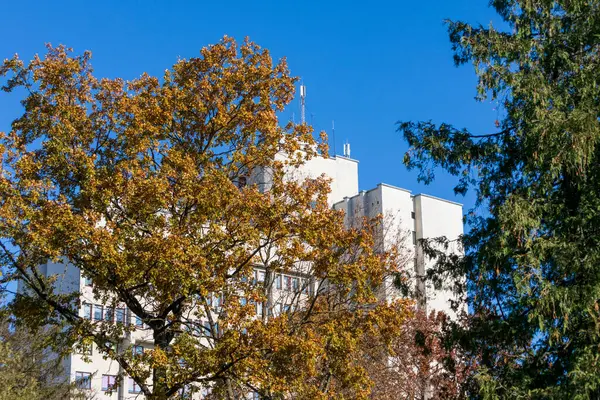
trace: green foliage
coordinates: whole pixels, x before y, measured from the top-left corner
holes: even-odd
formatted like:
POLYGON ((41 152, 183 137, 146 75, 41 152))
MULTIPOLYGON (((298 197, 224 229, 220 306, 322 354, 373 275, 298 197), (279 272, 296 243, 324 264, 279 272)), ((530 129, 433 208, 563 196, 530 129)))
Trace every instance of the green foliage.
POLYGON ((67 398, 78 399, 85 399, 84 395, 76 393, 76 389, 68 381, 68 375, 64 374, 61 359, 50 355, 50 344, 51 332, 44 332, 40 330, 32 330, 24 326, 15 324, 7 310, 3 308, 0 312, 0 400, 58 400, 67 398))
POLYGON ((484 214, 470 213, 467 219, 472 231, 464 238, 466 257, 459 259, 441 258, 437 272, 455 278, 466 274, 468 295, 473 314, 461 339, 464 348, 478 360, 479 368, 474 376, 478 389, 473 393, 484 398, 543 398, 586 399, 600 397, 599 329, 600 313, 600 153, 599 144, 600 76, 600 2, 596 0, 492 0, 491 4, 509 27, 507 31, 474 26, 461 22, 449 22, 448 26, 456 64, 472 63, 478 77, 478 99, 497 101, 504 116, 496 122, 497 132, 477 134, 445 124, 437 126, 430 122, 401 122, 399 128, 411 147, 405 157, 405 164, 420 171, 420 180, 431 183, 436 168, 443 168, 460 179, 455 190, 460 194, 474 188, 478 205, 486 210, 484 214))

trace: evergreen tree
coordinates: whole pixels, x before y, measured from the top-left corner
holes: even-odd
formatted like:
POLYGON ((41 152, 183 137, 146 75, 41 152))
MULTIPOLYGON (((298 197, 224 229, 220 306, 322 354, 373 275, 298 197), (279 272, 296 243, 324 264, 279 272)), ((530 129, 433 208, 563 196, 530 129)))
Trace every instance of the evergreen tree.
MULTIPOLYGON (((600 2, 596 0, 492 0, 491 4, 507 26, 507 30, 470 25, 463 22, 448 22, 456 65, 472 63, 478 77, 478 100, 498 101, 503 115, 494 132, 473 132, 446 124, 437 125, 431 122, 401 122, 399 128, 411 147, 404 158, 406 166, 420 170, 421 181, 432 182, 435 168, 441 168, 461 178, 455 192, 475 191, 480 212, 468 214, 471 230, 464 236, 465 258, 441 258, 434 272, 438 282, 456 282, 467 275, 466 293, 473 313, 461 341, 467 351, 477 357, 476 394, 484 398, 543 398, 586 399, 600 397, 600 147, 600 85, 600 2)), ((431 254, 444 241, 423 244, 431 254)))

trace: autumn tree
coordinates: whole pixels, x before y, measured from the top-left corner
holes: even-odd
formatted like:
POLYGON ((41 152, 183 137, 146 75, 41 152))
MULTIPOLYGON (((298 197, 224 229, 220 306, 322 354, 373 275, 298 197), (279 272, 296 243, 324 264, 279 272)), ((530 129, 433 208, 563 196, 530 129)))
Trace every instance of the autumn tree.
POLYGON ((65 47, 49 47, 46 55, 27 63, 16 57, 6 60, 0 69, 4 91, 23 95, 23 112, 0 137, 0 261, 9 278, 22 281, 24 289, 12 305, 19 317, 34 326, 61 326, 73 346, 94 345, 123 369, 119 378, 132 377, 148 399, 164 399, 191 391, 211 391, 216 397, 234 399, 254 391, 264 398, 335 398, 341 390, 350 391, 355 398, 366 398, 371 384, 359 361, 357 338, 366 331, 392 336, 404 315, 403 303, 377 302, 376 286, 399 267, 394 252, 377 252, 372 244, 376 219, 352 229, 344 228, 343 215, 327 207, 328 179, 291 180, 286 172, 323 151, 307 125, 279 126, 277 115, 293 98, 295 78, 290 76, 284 59, 274 64, 268 52, 248 41, 239 46, 226 37, 220 43, 202 49, 199 57, 180 60, 160 78, 145 74, 133 80, 95 78, 88 53, 76 56, 65 47), (69 291, 57 289, 63 276, 42 273, 50 261, 76 270, 93 282, 92 296, 104 305, 104 318, 92 319, 90 305, 80 302, 82 283, 69 291), (144 336, 153 347, 142 354, 133 353, 129 334, 144 336), (131 313, 131 321, 123 320, 123 309, 131 313))
POLYGON ((431 182, 436 167, 460 177, 456 192, 475 191, 478 209, 467 217, 472 230, 464 237, 465 258, 441 256, 436 275, 441 280, 452 281, 463 275, 467 277, 467 291, 474 316, 460 341, 464 349, 480 355, 480 364, 474 376, 478 389, 472 394, 484 398, 528 398, 587 399, 600 397, 600 333, 598 329, 600 289, 599 247, 600 205, 600 122, 599 50, 600 46, 600 2, 593 0, 492 0, 491 4, 499 14, 506 29, 477 26, 458 21, 448 23, 455 61, 459 65, 472 63, 478 78, 478 99, 498 102, 500 113, 494 128, 487 132, 474 132, 445 123, 438 125, 431 122, 401 122, 399 128, 410 145, 404 164, 420 171, 422 181, 431 182))
POLYGON ((435 311, 428 313, 423 310, 416 310, 402 323, 400 333, 386 346, 371 346, 377 351, 368 353, 364 360, 366 368, 374 383, 371 398, 379 400, 406 399, 460 399, 467 398, 464 389, 473 367, 470 362, 452 343, 446 340, 444 331, 448 317, 443 312, 435 311))

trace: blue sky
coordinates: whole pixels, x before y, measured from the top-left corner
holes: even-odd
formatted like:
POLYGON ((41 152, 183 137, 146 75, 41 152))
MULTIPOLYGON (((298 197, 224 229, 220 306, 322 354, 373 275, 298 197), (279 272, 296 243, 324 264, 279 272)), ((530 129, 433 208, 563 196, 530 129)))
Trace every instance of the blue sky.
MULTIPOLYGON (((316 129, 330 132, 331 121, 335 120, 337 153, 346 139, 351 143, 352 157, 359 160, 360 189, 369 189, 382 182, 462 202, 467 209, 473 204, 472 196, 455 197, 452 190, 455 180, 442 174, 431 186, 417 184, 415 172, 408 172, 401 162, 406 146, 395 126, 397 120, 426 120, 443 121, 484 133, 492 132, 497 114, 492 103, 475 103, 475 76, 471 66, 455 68, 443 19, 459 19, 484 26, 499 18, 487 6, 487 0, 374 1, 369 2, 347 1, 230 1, 224 2, 136 0, 91 2, 81 1, 5 1, 0 21, 0 58, 4 59, 16 53, 26 59, 44 51, 44 43, 65 44, 80 53, 91 49, 96 76, 132 79, 145 72, 159 76, 179 58, 196 57, 201 47, 217 42, 224 34, 241 40, 246 36, 271 51, 274 58, 286 57, 292 73, 302 79, 307 88, 307 121, 312 122, 316 129)), ((18 96, 0 94, 0 130, 8 130, 10 122, 19 113, 18 96)), ((287 112, 299 115, 299 103, 295 100, 287 112)))

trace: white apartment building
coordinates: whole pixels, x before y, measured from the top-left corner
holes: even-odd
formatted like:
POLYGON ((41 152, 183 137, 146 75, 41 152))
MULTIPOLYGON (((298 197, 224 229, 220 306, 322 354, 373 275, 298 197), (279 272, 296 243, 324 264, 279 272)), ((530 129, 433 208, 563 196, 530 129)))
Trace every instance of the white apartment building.
MULTIPOLYGON (((417 277, 415 284, 419 286, 417 291, 422 294, 420 301, 421 306, 429 310, 443 311, 453 318, 456 313, 450 308, 451 301, 456 300, 449 290, 435 290, 430 287, 425 287, 421 279, 435 262, 424 255, 418 244, 420 239, 429 239, 444 237, 451 241, 458 239, 463 233, 463 223, 462 204, 424 194, 413 194, 409 190, 382 183, 371 189, 359 191, 358 168, 358 161, 350 158, 338 155, 330 158, 316 157, 310 160, 298 169, 288 171, 289 176, 296 179, 315 178, 323 174, 331 178, 331 191, 329 195, 329 202, 332 207, 345 212, 347 225, 363 217, 375 218, 378 214, 382 216, 382 226, 380 232, 379 242, 386 250, 391 246, 402 246, 405 256, 414 260, 413 276, 417 277)), ((397 296, 396 292, 388 287, 384 294, 387 298, 397 296)), ((449 252, 462 252, 460 248, 450 245, 449 252)))
MULTIPOLYGON (((345 211, 348 224, 352 223, 352 219, 364 216, 371 217, 381 214, 383 219, 380 242, 383 246, 402 245, 415 262, 416 273, 422 276, 435 260, 427 260, 418 248, 418 239, 444 236, 454 240, 463 233, 462 204, 422 194, 413 195, 410 191, 382 183, 369 190, 359 191, 358 161, 347 157, 335 156, 329 158, 315 157, 299 168, 287 172, 294 178, 313 178, 324 174, 331 179, 330 206, 345 211)), ((142 353, 146 349, 152 347, 152 338, 141 322, 124 307, 106 307, 94 297, 91 288, 92 283, 80 274, 77 268, 69 264, 49 263, 41 266, 41 272, 47 276, 58 275, 56 282, 58 291, 67 293, 79 290, 81 294, 81 316, 93 320, 110 320, 114 322, 135 325, 137 329, 123 337, 123 349, 132 346, 134 352, 142 353)), ((72 381, 78 381, 98 399, 114 400, 143 399, 140 388, 128 377, 111 393, 106 393, 115 382, 116 377, 123 374, 119 364, 105 357, 101 351, 93 345, 82 352, 75 352, 65 359, 64 366, 72 381)), ((434 291, 417 282, 424 296, 421 305, 429 309, 442 310, 453 316, 449 306, 451 294, 445 291, 434 291)), ((275 285, 284 292, 285 286, 305 288, 308 283, 302 276, 283 276, 276 277, 275 285)), ((396 293, 387 288, 383 294, 387 297, 397 296, 396 293)), ((256 280, 264 279, 264 273, 257 269, 256 280)), ((278 307, 285 307, 285 301, 280 301, 278 307)), ((254 182, 259 177, 255 176, 248 179, 254 182)), ((214 298, 214 304, 218 303, 220 299, 214 298)), ((257 314, 261 314, 263 310, 257 310, 257 314)))
MULTIPOLYGON (((432 239, 444 236, 451 241, 457 239, 463 234, 462 205, 458 203, 423 194, 412 195, 410 191, 380 182, 376 187, 345 198, 333 204, 334 209, 344 210, 348 225, 353 220, 364 216, 372 218, 378 215, 382 216, 381 228, 378 233, 379 245, 386 250, 393 246, 401 247, 400 251, 408 261, 408 266, 413 265, 414 270, 408 272, 413 279, 414 291, 419 293, 419 305, 428 310, 442 311, 454 318, 456 313, 451 309, 451 301, 456 300, 450 290, 435 290, 431 287, 426 287, 422 279, 435 262, 424 255, 419 245, 419 239, 432 239)), ((389 299, 399 295, 390 282, 385 289, 384 296, 389 299)), ((459 247, 454 246, 447 251, 460 252, 459 247)))

